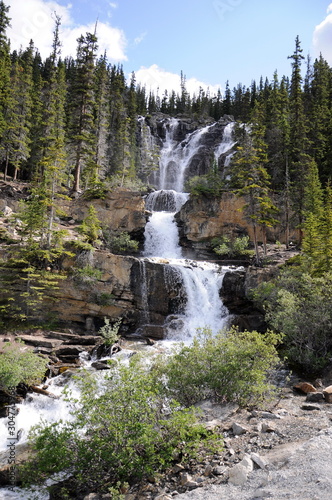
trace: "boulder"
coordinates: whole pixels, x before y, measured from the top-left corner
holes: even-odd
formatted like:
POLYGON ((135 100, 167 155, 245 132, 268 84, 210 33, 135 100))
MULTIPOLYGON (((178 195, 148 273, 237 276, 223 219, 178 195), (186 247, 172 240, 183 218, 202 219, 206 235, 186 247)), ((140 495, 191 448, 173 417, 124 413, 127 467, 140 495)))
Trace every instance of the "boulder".
POLYGON ((323 394, 326 402, 328 403, 332 403, 332 385, 330 385, 323 390, 323 394))
POLYGON ((237 436, 242 435, 240 434, 244 434, 249 431, 248 430, 247 428, 238 423, 234 422, 232 426, 232 430, 234 435, 237 436))
POLYGON ((110 367, 106 362, 96 361, 91 364, 91 366, 97 370, 109 370, 110 368, 110 367))
POLYGON ((293 386, 293 389, 296 391, 304 394, 313 393, 317 392, 317 388, 310 383, 306 382, 301 382, 293 386))
POLYGON ((245 454, 242 460, 237 464, 229 470, 229 483, 230 483, 236 486, 242 486, 247 481, 249 473, 253 471, 253 463, 249 455, 245 454))
POLYGON ((321 392, 312 392, 307 394, 306 399, 307 402, 320 402, 324 401, 324 394, 321 392))

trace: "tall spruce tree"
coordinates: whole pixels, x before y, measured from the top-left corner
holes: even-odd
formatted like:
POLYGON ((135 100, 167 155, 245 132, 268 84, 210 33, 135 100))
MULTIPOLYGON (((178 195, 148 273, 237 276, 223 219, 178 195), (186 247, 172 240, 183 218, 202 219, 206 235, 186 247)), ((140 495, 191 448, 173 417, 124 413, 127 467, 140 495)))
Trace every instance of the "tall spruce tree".
POLYGON ((95 169, 95 140, 96 142, 94 115, 95 107, 95 61, 97 46, 97 34, 87 33, 78 38, 77 56, 69 94, 69 147, 73 154, 72 158, 74 170, 74 177, 72 189, 73 194, 81 192, 81 179, 82 173, 87 179, 95 169))
POLYGON ((293 204, 294 213, 296 214, 300 229, 303 227, 303 218, 305 181, 310 163, 310 159, 307 155, 308 144, 307 137, 307 119, 304 112, 303 92, 302 87, 301 65, 303 58, 301 45, 298 35, 295 41, 295 52, 288 58, 292 59, 292 72, 290 90, 290 132, 289 173, 291 188, 291 196, 293 204))
MULTIPOLYGON (((8 17, 9 7, 5 5, 2 0, 0 2, 0 139, 7 128, 5 115, 9 104, 8 102, 11 94, 10 89, 10 74, 11 70, 10 47, 9 41, 6 33, 7 29, 10 25, 10 18, 8 17)), ((3 160, 4 158, 3 150, 0 144, 0 153, 3 160)))
POLYGON ((258 229, 261 229, 263 237, 264 253, 266 255, 266 229, 276 223, 274 216, 276 208, 272 202, 269 191, 270 182, 269 175, 266 169, 267 159, 267 148, 264 138, 264 134, 265 130, 262 104, 257 101, 254 110, 250 126, 250 133, 245 133, 243 139, 237 149, 232 161, 233 183, 236 193, 246 198, 245 212, 253 228, 254 244, 257 265, 261 260, 258 245, 258 229))

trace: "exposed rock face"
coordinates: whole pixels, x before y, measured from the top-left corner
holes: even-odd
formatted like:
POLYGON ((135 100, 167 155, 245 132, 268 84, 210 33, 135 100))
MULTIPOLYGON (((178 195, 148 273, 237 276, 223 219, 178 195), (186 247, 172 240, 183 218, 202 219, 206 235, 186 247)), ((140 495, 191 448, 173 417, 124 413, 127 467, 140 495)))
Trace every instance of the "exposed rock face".
POLYGON ((83 198, 79 198, 75 200, 64 202, 63 208, 71 218, 80 223, 88 214, 88 208, 91 203, 96 209, 98 220, 112 231, 125 231, 133 235, 138 235, 143 234, 146 222, 145 203, 140 193, 118 188, 117 190, 111 192, 107 192, 105 199, 94 199, 90 202, 83 198))
MULTIPOLYGON (((144 324, 150 325, 142 335, 154 338, 163 338, 163 325, 167 316, 175 311, 179 311, 184 300, 180 279, 177 274, 172 272, 168 265, 162 262, 158 263, 143 261, 134 257, 115 255, 108 252, 95 250, 92 257, 93 261, 90 265, 102 271, 101 279, 81 281, 71 277, 59 283, 59 289, 56 293, 57 300, 50 303, 50 307, 63 325, 73 324, 90 332, 97 330, 104 324, 104 317, 115 318, 119 317, 123 318, 122 333, 133 333, 144 324)), ((75 263, 69 259, 64 264, 64 268, 69 270, 75 263)))
POLYGON ((265 331, 266 325, 263 312, 257 309, 254 305, 252 301, 248 299, 246 283, 248 271, 245 270, 239 271, 228 272, 225 274, 220 294, 224 304, 229 310, 230 314, 235 315, 232 319, 232 324, 242 329, 261 331, 265 331))
MULTIPOLYGON (((211 248, 210 243, 211 239, 225 235, 242 236, 247 234, 252 242, 254 237, 253 228, 246 216, 244 210, 245 200, 236 196, 231 193, 224 193, 221 198, 191 197, 183 206, 176 216, 179 229, 181 244, 196 251, 199 256, 205 257, 211 248)), ((269 230, 267 236, 270 241, 285 242, 284 226, 281 224, 274 228, 269 230)), ((290 237, 296 242, 298 236, 297 232, 294 229, 290 237)), ((258 230, 258 240, 263 241, 262 233, 258 230)))

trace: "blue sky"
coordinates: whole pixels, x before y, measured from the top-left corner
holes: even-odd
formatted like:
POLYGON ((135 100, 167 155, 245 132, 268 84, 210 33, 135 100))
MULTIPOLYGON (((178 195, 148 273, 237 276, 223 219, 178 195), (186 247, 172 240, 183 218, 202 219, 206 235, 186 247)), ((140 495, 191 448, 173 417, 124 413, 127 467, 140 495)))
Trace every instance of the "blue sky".
POLYGON ((52 12, 56 11, 62 18, 63 55, 75 54, 77 36, 93 29, 97 17, 100 52, 107 50, 110 61, 122 64, 127 75, 134 70, 138 79, 155 90, 158 86, 161 95, 166 88, 178 87, 181 69, 186 76, 188 89, 192 92, 200 86, 214 91, 219 87, 223 90, 227 79, 232 87, 239 83, 248 86, 253 78, 259 80, 260 76, 271 78, 277 68, 279 76, 291 74, 290 61, 286 58, 293 53, 295 36, 299 35, 305 57, 309 52, 313 59, 321 52, 332 66, 332 3, 328 0, 171 0, 160 2, 153 0, 9 0, 4 2, 11 6, 12 28, 9 34, 14 49, 27 44, 32 37, 44 58, 49 54, 53 27, 52 12))

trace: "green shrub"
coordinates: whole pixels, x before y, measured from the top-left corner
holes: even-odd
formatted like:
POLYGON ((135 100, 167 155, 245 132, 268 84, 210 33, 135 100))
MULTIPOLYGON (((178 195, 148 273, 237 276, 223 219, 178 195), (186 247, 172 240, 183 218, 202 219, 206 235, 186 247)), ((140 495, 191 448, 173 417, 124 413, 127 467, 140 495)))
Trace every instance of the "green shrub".
POLYGON ((320 277, 310 276, 297 266, 285 268, 274 281, 267 283, 262 283, 252 294, 253 299, 266 311, 266 319, 270 326, 276 330, 284 333, 284 351, 289 363, 311 374, 318 373, 329 363, 332 353, 332 337, 331 333, 332 317, 332 273, 326 273, 320 277))
POLYGON ((108 185, 110 190, 113 190, 117 188, 123 188, 134 191, 144 191, 147 189, 147 185, 140 179, 137 177, 125 177, 124 179, 122 175, 112 175, 108 180, 108 185))
POLYGON ((185 191, 189 192, 192 196, 199 196, 203 195, 209 197, 219 197, 223 190, 224 186, 220 178, 213 176, 210 173, 205 175, 191 177, 186 183, 185 186, 185 191))
POLYGON ((181 456, 184 461, 196 456, 202 445, 212 447, 213 452, 221 448, 221 441, 216 441, 216 436, 208 431, 198 422, 193 409, 180 409, 179 404, 161 396, 159 384, 138 362, 133 366, 123 366, 116 370, 111 369, 108 378, 104 381, 102 393, 95 380, 85 373, 81 380, 81 397, 79 402, 71 401, 74 421, 39 424, 32 433, 33 448, 37 453, 25 467, 25 475, 28 481, 43 481, 46 475, 68 470, 77 486, 77 492, 82 485, 89 487, 90 491, 107 492, 109 487, 120 483, 137 481, 144 477, 153 475, 169 466, 173 461, 175 456, 181 456))
POLYGON ((85 190, 84 195, 83 195, 86 200, 99 199, 105 199, 108 189, 107 185, 104 182, 100 181, 95 181, 90 187, 85 190))
POLYGON ((73 270, 74 280, 79 283, 83 283, 87 284, 92 283, 101 279, 102 277, 102 272, 101 270, 96 268, 89 265, 82 267, 77 267, 73 268, 73 270))
POLYGON ((104 292, 97 292, 94 297, 94 302, 97 304, 101 306, 108 306, 114 304, 114 301, 115 297, 112 293, 104 292))
POLYGON ((40 383, 46 372, 46 361, 35 353, 23 349, 24 344, 20 343, 9 343, 4 346, 3 350, 0 354, 0 387, 5 390, 11 387, 16 387, 20 382, 29 385, 36 383, 40 383))
POLYGON ((122 232, 117 234, 105 230, 103 234, 106 244, 110 251, 116 254, 121 254, 136 253, 138 250, 138 242, 132 239, 131 238, 128 232, 122 232))
POLYGON ((168 394, 187 406, 212 397, 219 401, 230 401, 245 405, 261 401, 273 391, 273 387, 268 381, 269 371, 275 367, 279 360, 275 346, 280 342, 281 336, 270 331, 265 334, 261 334, 257 332, 238 332, 235 328, 227 332, 221 332, 214 337, 209 329, 203 329, 190 346, 182 346, 181 350, 170 357, 159 362, 159 376, 166 375, 168 394))
POLYGON ((104 343, 107 345, 112 345, 119 341, 119 336, 118 334, 121 323, 121 319, 117 320, 112 326, 110 323, 110 319, 105 317, 104 320, 105 323, 103 327, 101 327, 98 333, 104 338, 104 343))
POLYGON ((248 249, 249 243, 249 236, 243 236, 234 238, 224 235, 223 237, 217 238, 212 239, 211 244, 215 253, 222 256, 228 256, 229 258, 242 257, 251 257, 255 254, 253 251, 248 249))

